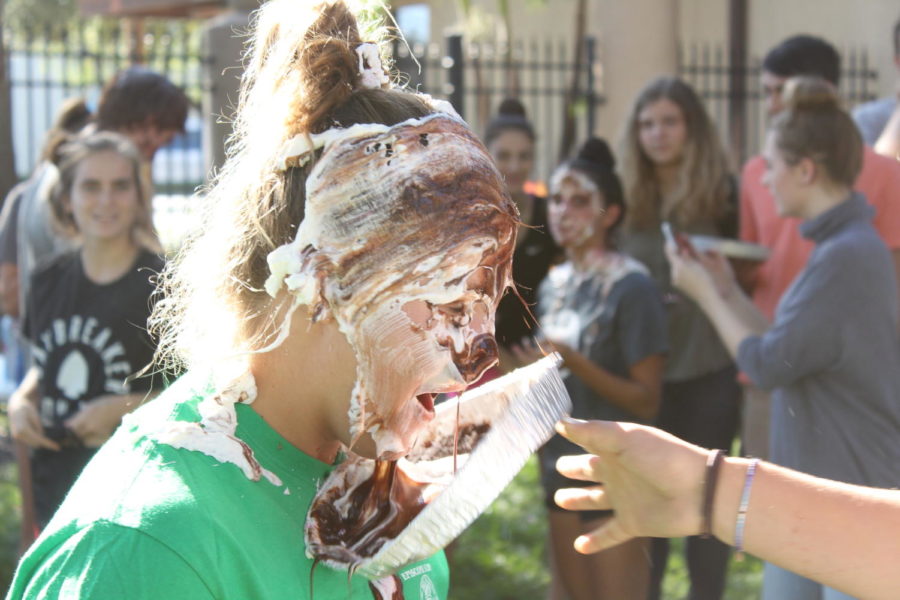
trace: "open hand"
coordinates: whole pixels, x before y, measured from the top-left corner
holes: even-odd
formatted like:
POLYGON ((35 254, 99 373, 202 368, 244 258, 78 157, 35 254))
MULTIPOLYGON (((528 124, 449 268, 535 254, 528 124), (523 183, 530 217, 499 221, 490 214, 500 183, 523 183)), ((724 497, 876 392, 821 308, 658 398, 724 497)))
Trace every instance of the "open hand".
POLYGON ((595 487, 560 489, 554 497, 558 505, 568 510, 614 510, 615 514, 599 528, 575 539, 575 549, 583 553, 598 552, 637 537, 668 537, 694 535, 702 531, 701 514, 703 480, 708 451, 685 442, 655 428, 627 423, 565 419, 557 423, 557 431, 592 454, 561 457, 557 463, 558 471, 569 478, 603 484, 595 487))

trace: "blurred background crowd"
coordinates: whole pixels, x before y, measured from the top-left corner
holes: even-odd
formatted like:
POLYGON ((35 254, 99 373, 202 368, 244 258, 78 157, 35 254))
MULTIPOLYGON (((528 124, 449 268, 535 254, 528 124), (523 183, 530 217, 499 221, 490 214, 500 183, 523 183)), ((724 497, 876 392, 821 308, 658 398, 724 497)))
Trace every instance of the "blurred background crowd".
MULTIPOLYGON (((522 216, 514 264, 518 295, 508 294, 497 313, 501 363, 488 377, 510 370, 553 348, 560 352, 575 416, 651 423, 697 445, 768 459, 815 475, 880 487, 900 486, 896 467, 880 468, 896 456, 900 429, 900 384, 891 373, 897 357, 897 275, 900 271, 900 16, 892 1, 849 2, 544 0, 392 3, 392 14, 402 35, 390 50, 402 83, 449 101, 484 139, 522 216), (672 231, 679 257, 667 256, 665 225, 672 231), (722 252, 703 253, 701 238, 722 252)), ((0 190, 6 198, 0 216, 0 301, 4 355, 2 396, 10 399, 9 417, 43 433, 6 440, 6 487, 0 500, 11 563, 47 520, 78 471, 127 410, 124 401, 153 387, 140 379, 113 385, 145 364, 153 345, 138 327, 124 335, 123 349, 107 344, 102 332, 141 324, 152 298, 152 276, 191 225, 191 199, 221 164, 240 73, 240 41, 233 33, 246 25, 255 1, 5 0, 3 7, 0 106, 0 190), (107 307, 111 292, 132 310, 107 307)), ((554 490, 573 484, 554 472, 555 459, 578 449, 556 436, 473 530, 489 543, 460 541, 451 554, 456 568, 450 596, 462 598, 756 598, 819 598, 823 591, 787 572, 755 562, 731 566, 731 548, 714 539, 661 540, 639 539, 590 557, 573 552, 571 541, 609 516, 601 511, 579 514, 559 510, 552 501, 554 490)))

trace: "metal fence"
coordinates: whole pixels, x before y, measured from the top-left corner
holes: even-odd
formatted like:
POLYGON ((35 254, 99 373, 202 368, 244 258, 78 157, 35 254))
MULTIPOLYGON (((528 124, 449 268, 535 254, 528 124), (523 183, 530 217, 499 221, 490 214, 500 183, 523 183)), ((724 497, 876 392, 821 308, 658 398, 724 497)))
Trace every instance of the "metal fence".
MULTIPOLYGON (((185 90, 197 108, 209 88, 203 75, 204 59, 201 53, 200 22, 187 20, 154 20, 132 21, 95 19, 41 31, 6 31, 13 120, 13 135, 17 172, 21 178, 29 174, 38 158, 43 140, 63 99, 81 95, 94 107, 104 83, 122 68, 139 63, 164 74, 185 90)), ((565 151, 562 147, 566 115, 570 115, 574 126, 570 147, 584 139, 593 128, 594 109, 602 100, 595 92, 594 39, 588 39, 582 50, 582 66, 576 67, 574 43, 566 40, 522 40, 510 46, 469 42, 458 36, 450 36, 442 42, 410 47, 399 43, 393 45, 397 69, 408 75, 410 87, 451 101, 477 132, 482 132, 502 99, 513 95, 523 102, 539 137, 535 175, 545 179, 565 151), (573 78, 577 78, 577 91, 572 95, 573 78)), ((154 183, 159 194, 186 194, 204 181, 205 172, 201 142, 201 115, 196 107, 188 118, 187 133, 159 151, 154 162, 154 183)))
POLYGON ((44 138, 62 102, 69 97, 84 97, 90 107, 95 108, 103 85, 118 71, 134 64, 140 64, 163 74, 185 90, 193 105, 189 115, 185 134, 177 137, 157 153, 153 167, 155 189, 159 194, 188 194, 204 181, 205 171, 201 142, 201 120, 199 109, 202 95, 210 89, 203 76, 203 59, 200 49, 200 22, 188 20, 153 20, 135 21, 92 19, 39 30, 8 30, 4 33, 10 89, 14 147, 17 174, 23 178, 30 173, 39 157, 44 138))
MULTIPOLYGON (((201 52, 201 22, 192 20, 151 20, 133 21, 92 19, 54 28, 5 32, 13 123, 13 142, 18 176, 27 176, 38 158, 43 139, 63 99, 82 95, 94 107, 104 83, 121 69, 137 62, 164 74, 184 89, 194 104, 186 124, 187 132, 158 152, 154 162, 154 183, 159 194, 188 194, 205 181, 205 167, 201 142, 202 117, 199 110, 203 95, 211 91, 203 72, 205 59, 201 52)), ((571 40, 520 40, 511 45, 469 42, 460 36, 448 36, 443 41, 409 47, 396 41, 393 48, 396 69, 408 75, 408 87, 451 101, 477 132, 483 132, 502 99, 510 95, 522 100, 538 134, 535 177, 545 180, 557 162, 593 131, 595 111, 604 102, 595 85, 600 66, 595 56, 595 41, 589 37, 579 50, 571 40), (563 148, 566 119, 570 117, 575 128, 568 148, 563 148), (576 50, 582 52, 580 66, 576 60, 576 50), (578 83, 573 96, 573 79, 578 83)), ((694 86, 703 99, 737 162, 759 152, 766 125, 763 97, 759 81, 761 59, 753 58, 744 66, 732 66, 723 46, 710 44, 685 45, 679 53, 678 74, 694 86), (736 72, 743 80, 742 102, 733 102, 732 82, 736 72), (742 106, 742 125, 735 130, 730 112, 733 105, 742 106), (729 139, 741 131, 744 139, 729 139)), ((879 76, 865 48, 849 48, 844 51, 841 91, 849 106, 874 99, 879 76)))
MULTIPOLYGON (((732 150, 732 154, 741 164, 761 150, 767 121, 760 79, 762 59, 753 56, 746 66, 731 66, 727 51, 720 46, 709 44, 691 44, 682 48, 679 54, 678 74, 693 86, 706 103, 708 111, 717 124, 725 142, 732 150), (743 114, 737 116, 743 119, 743 140, 731 140, 731 117, 732 95, 731 82, 736 69, 738 77, 743 77, 743 114)), ((865 48, 848 48, 843 51, 840 91, 848 108, 876 98, 878 86, 878 74, 865 48)))
POLYGON ((397 70, 407 74, 409 87, 450 101, 476 132, 482 133, 503 98, 516 96, 524 105, 538 137, 534 175, 539 179, 546 179, 559 160, 586 138, 593 129, 595 110, 604 100, 596 92, 595 75, 598 65, 594 55, 594 39, 588 37, 583 48, 577 49, 571 40, 536 40, 518 41, 509 46, 499 44, 470 42, 459 36, 449 36, 440 43, 406 45, 398 42, 393 46, 397 70), (569 149, 562 148, 565 136, 563 123, 568 113, 574 121, 574 133, 569 149), (581 66, 576 65, 575 51, 583 52, 581 66), (571 94, 573 77, 578 79, 576 94, 571 94))

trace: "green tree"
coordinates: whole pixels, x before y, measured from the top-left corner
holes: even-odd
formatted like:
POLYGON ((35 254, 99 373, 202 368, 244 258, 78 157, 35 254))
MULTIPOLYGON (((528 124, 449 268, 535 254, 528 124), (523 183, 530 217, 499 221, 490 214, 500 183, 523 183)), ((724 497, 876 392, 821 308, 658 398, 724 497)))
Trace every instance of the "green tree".
POLYGON ((75 0, 5 0, 3 10, 5 21, 4 25, 14 31, 21 31, 28 30, 41 31, 55 27, 62 23, 74 21, 77 17, 77 8, 75 0))

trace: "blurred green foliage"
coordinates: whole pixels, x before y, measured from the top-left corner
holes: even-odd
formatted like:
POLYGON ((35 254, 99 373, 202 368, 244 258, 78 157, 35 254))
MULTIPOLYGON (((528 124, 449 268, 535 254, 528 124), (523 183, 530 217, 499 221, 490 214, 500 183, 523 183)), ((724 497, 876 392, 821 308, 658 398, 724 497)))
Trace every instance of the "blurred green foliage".
MULTIPOLYGON (((451 572, 450 600, 542 600, 546 598, 550 579, 546 556, 547 528, 537 462, 534 456, 514 480, 484 514, 461 536, 450 550, 451 572)), ((729 600, 759 600, 762 580, 762 561, 748 556, 743 562, 731 561, 725 598, 729 600)), ((667 600, 688 598, 689 582, 681 540, 673 540, 662 596, 667 600)))
POLYGON ((14 459, 7 460, 4 456, 4 461, 0 466, 0 589, 4 594, 10 583, 17 563, 17 554, 19 539, 20 511, 20 499, 17 481, 17 473, 14 459))
POLYGON ((39 30, 76 18, 77 8, 75 0, 3 0, 3 15, 6 26, 16 29, 22 29, 29 28, 39 30))
POLYGON ((545 555, 547 527, 536 458, 532 457, 516 478, 480 518, 463 533, 451 549, 451 575, 450 598, 461 600, 506 600, 536 598, 544 598, 550 581, 545 555))

